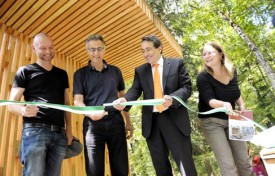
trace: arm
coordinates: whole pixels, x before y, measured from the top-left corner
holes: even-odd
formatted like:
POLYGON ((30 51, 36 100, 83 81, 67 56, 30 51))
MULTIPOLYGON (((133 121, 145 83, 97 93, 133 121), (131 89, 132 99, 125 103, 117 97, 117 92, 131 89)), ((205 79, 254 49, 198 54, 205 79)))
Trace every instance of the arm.
MULTIPOLYGON (((75 94, 74 97, 74 105, 77 106, 83 107, 87 105, 84 104, 84 99, 83 95, 79 94, 75 94)), ((106 112, 103 112, 105 113, 95 115, 87 114, 83 114, 86 116, 90 118, 95 121, 102 119, 106 114, 106 112)))
MULTIPOLYGON (((71 115, 71 113, 66 111, 65 113, 65 117, 66 131, 66 135, 68 139, 68 145, 71 145, 73 137, 72 130, 71 115)), ((69 96, 69 90, 67 87, 64 92, 64 104, 66 105, 70 105, 69 96)))
MULTIPOLYGON (((122 110, 122 114, 125 120, 125 128, 127 136, 127 139, 130 139, 133 135, 133 127, 131 123, 129 112, 123 111, 122 110), (129 131, 129 135, 128 133, 129 131)), ((124 97, 125 93, 124 89, 122 92, 121 90, 118 94, 118 95, 120 98, 124 97)))
POLYGON ((240 96, 236 102, 239 108, 241 114, 242 113, 245 111, 245 107, 244 102, 242 98, 242 96, 240 96))
POLYGON ((228 111, 233 111, 233 110, 232 106, 230 102, 226 102, 219 100, 215 99, 211 99, 209 102, 209 105, 213 108, 225 107, 228 111))
MULTIPOLYGON (((32 105, 25 105, 27 106, 21 105, 8 105, 8 107, 9 111, 18 115, 28 117, 32 117, 36 116, 39 110, 40 109, 36 106, 32 105)), ((25 90, 24 88, 16 87, 17 88, 12 88, 11 91, 9 100, 14 101, 20 101, 21 98, 25 90)))
MULTIPOLYGON (((169 95, 173 96, 172 95, 180 97, 184 101, 186 102, 189 97, 191 96, 192 88, 191 80, 188 73, 187 69, 184 64, 183 61, 184 60, 179 60, 178 63, 178 86, 176 90, 172 93, 169 95)), ((169 97, 164 96, 164 99, 167 101, 164 103, 168 103, 168 105, 171 103, 172 103, 172 106, 177 108, 178 107, 182 105, 179 102, 175 101, 171 102, 171 100, 171 98, 169 97)), ((173 69, 172 67, 171 69, 173 69)))

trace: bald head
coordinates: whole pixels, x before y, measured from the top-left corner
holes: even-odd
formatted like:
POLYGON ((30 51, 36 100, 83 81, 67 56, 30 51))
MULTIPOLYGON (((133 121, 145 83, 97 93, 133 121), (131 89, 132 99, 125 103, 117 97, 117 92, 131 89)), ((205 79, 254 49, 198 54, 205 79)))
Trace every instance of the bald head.
POLYGON ((51 42, 52 43, 53 43, 52 39, 45 33, 37 33, 39 34, 35 35, 33 42, 33 45, 36 46, 39 42, 40 41, 45 41, 46 40, 51 42))
POLYGON ((33 49, 35 52, 38 58, 39 59, 45 61, 51 61, 53 58, 55 53, 54 50, 54 45, 52 40, 47 34, 43 33, 39 33, 34 37, 33 44, 33 49))

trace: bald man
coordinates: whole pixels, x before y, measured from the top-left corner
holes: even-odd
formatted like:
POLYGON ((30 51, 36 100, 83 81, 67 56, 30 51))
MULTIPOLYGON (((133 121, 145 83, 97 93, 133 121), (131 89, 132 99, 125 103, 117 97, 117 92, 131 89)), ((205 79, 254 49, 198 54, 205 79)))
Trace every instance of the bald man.
MULTIPOLYGON (((73 137, 71 127, 71 117, 70 113, 54 109, 41 106, 27 105, 9 105, 9 111, 23 117, 23 125, 20 149, 20 158, 22 163, 24 164, 23 171, 23 176, 56 176, 60 175, 60 171, 63 159, 66 153, 67 145, 70 145, 73 137)), ((68 77, 66 71, 51 65, 55 54, 54 45, 50 37, 44 33, 39 33, 34 38, 32 47, 37 57, 37 62, 19 68, 15 76, 10 95, 10 100, 19 102, 23 94, 25 101, 32 102, 39 102, 69 105, 68 82, 68 77)))

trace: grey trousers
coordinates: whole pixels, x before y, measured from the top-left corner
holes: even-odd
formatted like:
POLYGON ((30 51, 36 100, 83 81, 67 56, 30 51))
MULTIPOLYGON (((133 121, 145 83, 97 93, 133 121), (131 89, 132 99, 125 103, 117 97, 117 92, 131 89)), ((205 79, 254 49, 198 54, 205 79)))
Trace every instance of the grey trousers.
POLYGON ((215 118, 206 118, 204 119, 200 118, 199 120, 201 128, 205 136, 207 142, 210 146, 216 158, 222 176, 252 176, 252 169, 251 164, 249 160, 247 147, 245 142, 241 141, 229 140, 228 137, 228 120, 226 120, 215 118))

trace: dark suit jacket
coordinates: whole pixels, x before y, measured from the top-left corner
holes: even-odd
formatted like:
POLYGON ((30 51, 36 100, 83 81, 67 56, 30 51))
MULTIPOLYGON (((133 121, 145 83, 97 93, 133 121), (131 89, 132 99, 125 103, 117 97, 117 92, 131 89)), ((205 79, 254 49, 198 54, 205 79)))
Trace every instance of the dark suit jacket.
MULTIPOLYGON (((191 85, 191 81, 182 59, 170 59, 164 58, 163 69, 163 83, 164 95, 175 95, 181 98, 185 101, 191 96, 192 87, 191 85)), ((135 73, 134 80, 132 87, 126 92, 125 98, 129 101, 133 101, 138 99, 143 92, 143 99, 154 99, 154 95, 153 80, 151 64, 145 63, 135 69, 135 73)), ((174 99, 172 104, 167 111, 170 118, 174 121, 177 128, 186 136, 190 135, 191 131, 189 117, 187 109, 174 99)), ((152 124, 152 116, 153 106, 142 106, 142 133, 145 138, 147 138, 150 136, 152 124)))

